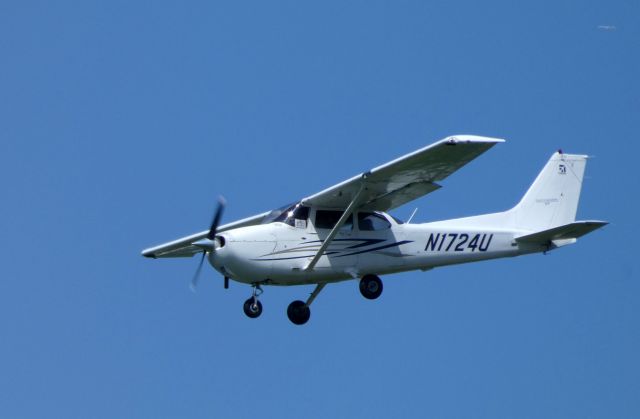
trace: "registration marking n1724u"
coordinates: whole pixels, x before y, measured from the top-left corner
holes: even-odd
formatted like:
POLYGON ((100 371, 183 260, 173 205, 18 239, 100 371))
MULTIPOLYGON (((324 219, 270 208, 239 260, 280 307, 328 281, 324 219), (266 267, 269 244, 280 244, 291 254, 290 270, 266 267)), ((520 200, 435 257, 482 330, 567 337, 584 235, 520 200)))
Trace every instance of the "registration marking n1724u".
POLYGON ((426 244, 425 251, 440 252, 440 251, 449 252, 463 252, 468 249, 472 252, 486 252, 490 245, 493 235, 494 234, 477 234, 473 235, 465 233, 431 233, 426 244))

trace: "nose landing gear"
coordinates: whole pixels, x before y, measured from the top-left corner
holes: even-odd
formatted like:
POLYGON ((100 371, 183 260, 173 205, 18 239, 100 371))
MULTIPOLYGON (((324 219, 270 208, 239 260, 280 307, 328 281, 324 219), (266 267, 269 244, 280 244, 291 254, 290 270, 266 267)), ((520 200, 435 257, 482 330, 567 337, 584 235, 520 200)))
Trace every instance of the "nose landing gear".
POLYGON ((244 302, 243 309, 245 314, 250 318, 256 318, 260 316, 262 312, 262 305, 258 298, 263 292, 260 284, 253 284, 253 295, 248 299, 244 302))

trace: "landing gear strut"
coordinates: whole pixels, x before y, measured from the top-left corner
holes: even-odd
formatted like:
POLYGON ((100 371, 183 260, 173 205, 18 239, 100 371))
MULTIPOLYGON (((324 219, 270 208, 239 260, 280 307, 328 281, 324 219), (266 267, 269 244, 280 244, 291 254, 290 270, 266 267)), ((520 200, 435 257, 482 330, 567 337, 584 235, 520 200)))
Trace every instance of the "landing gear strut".
POLYGON ((256 318, 260 316, 262 312, 262 305, 258 298, 262 293, 263 291, 259 284, 253 284, 253 295, 248 299, 244 302, 243 309, 245 314, 250 318, 256 318))
POLYGON ((383 286, 382 282, 378 276, 374 275, 366 275, 360 280, 359 287, 360 291, 362 295, 366 298, 371 300, 376 299, 380 296, 383 290, 383 286))

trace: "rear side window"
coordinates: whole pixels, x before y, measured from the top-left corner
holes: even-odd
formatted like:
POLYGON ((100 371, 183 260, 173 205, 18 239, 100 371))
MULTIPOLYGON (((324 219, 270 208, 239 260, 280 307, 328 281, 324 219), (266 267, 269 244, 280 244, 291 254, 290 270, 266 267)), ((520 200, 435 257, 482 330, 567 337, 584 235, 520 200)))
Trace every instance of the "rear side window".
POLYGON ((380 215, 375 213, 358 213, 358 228, 362 231, 375 231, 389 229, 391 226, 390 222, 387 219, 380 215))
MULTIPOLYGON (((316 210, 315 227, 318 229, 333 229, 343 214, 343 212, 341 211, 323 210, 316 210)), ((351 214, 340 230, 343 231, 348 231, 353 229, 352 215, 351 214)))

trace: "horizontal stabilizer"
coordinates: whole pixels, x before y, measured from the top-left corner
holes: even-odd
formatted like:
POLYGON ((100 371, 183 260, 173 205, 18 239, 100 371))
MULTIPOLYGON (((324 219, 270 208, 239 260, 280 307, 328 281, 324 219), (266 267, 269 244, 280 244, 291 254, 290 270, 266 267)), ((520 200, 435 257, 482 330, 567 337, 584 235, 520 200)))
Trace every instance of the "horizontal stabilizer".
POLYGON ((608 224, 607 222, 599 221, 579 221, 530 234, 524 235, 516 238, 516 242, 539 244, 548 244, 554 241, 576 239, 595 230, 608 224))

